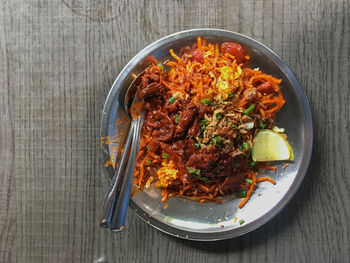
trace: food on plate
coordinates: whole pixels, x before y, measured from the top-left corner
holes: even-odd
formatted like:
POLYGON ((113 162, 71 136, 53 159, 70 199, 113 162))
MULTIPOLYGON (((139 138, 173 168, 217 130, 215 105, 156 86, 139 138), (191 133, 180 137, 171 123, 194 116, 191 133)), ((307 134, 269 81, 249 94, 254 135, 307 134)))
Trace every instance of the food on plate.
POLYGON ((147 68, 139 86, 139 97, 144 101, 145 121, 142 130, 140 145, 134 176, 134 182, 141 190, 156 187, 161 189, 162 201, 175 196, 184 196, 200 202, 211 201, 221 202, 220 197, 233 193, 242 199, 238 207, 244 207, 259 182, 268 181, 275 184, 274 180, 268 177, 257 178, 256 173, 259 169, 277 169, 273 166, 269 166, 265 161, 280 160, 293 160, 293 151, 287 141, 282 129, 277 128, 274 121, 275 115, 283 106, 285 101, 280 88, 281 80, 264 73, 258 68, 254 69, 249 67, 250 58, 239 43, 229 42, 218 44, 207 43, 198 36, 196 44, 182 48, 176 54, 171 48, 169 51, 173 59, 161 63, 155 62, 147 68))

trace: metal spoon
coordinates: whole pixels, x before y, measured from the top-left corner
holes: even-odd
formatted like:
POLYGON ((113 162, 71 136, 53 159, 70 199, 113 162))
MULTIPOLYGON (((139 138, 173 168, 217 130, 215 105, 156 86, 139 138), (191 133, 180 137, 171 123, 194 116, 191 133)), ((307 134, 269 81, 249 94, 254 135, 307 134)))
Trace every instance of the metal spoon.
POLYGON ((139 146, 140 133, 144 118, 143 112, 141 112, 140 116, 132 116, 130 110, 133 104, 139 101, 137 94, 137 88, 144 73, 143 72, 137 76, 128 88, 124 101, 124 106, 126 111, 132 119, 127 139, 124 148, 122 156, 120 160, 119 165, 115 172, 111 185, 102 209, 102 218, 100 224, 103 227, 109 228, 114 231, 120 231, 124 228, 125 219, 130 198, 130 194, 132 185, 133 172, 135 164, 137 153, 139 146), (126 170, 124 168, 127 161, 126 170))

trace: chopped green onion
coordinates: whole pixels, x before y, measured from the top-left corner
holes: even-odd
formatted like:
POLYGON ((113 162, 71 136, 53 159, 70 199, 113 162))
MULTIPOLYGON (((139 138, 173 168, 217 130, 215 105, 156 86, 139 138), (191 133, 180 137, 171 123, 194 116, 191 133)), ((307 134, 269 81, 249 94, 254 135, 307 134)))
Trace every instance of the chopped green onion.
POLYGON ((151 165, 152 161, 151 160, 147 160, 146 162, 146 166, 147 166, 151 165))
POLYGON ((251 168, 255 166, 256 165, 256 161, 255 163, 252 159, 249 163, 249 167, 251 168))
POLYGON ((215 136, 211 138, 211 144, 214 145, 221 145, 223 141, 221 137, 219 136, 215 136))
POLYGON ((201 176, 196 176, 199 180, 209 183, 211 183, 211 180, 209 178, 201 176))
POLYGON ((191 200, 195 201, 199 201, 200 200, 196 197, 195 197, 191 200))
POLYGON ((146 148, 147 151, 149 151, 149 145, 147 145, 146 148))
POLYGON ((230 98, 234 97, 234 94, 233 93, 229 93, 228 96, 230 98))
POLYGON ((247 191, 245 190, 240 190, 236 192, 235 195, 237 198, 243 198, 247 196, 247 191))
POLYGON ((238 129, 238 128, 234 123, 231 127, 234 129, 238 129))
POLYGON ((243 149, 249 150, 250 148, 250 146, 248 142, 243 142, 242 145, 243 149))
POLYGON ((202 137, 206 129, 207 125, 207 123, 205 119, 204 119, 200 121, 200 134, 202 137))
POLYGON ((175 116, 175 120, 178 124, 180 122, 181 118, 181 114, 179 114, 175 116))
POLYGON ((220 99, 222 100, 220 101, 225 102, 225 99, 223 98, 220 99))
POLYGON ((198 169, 197 171, 195 168, 191 167, 186 167, 189 173, 197 175, 200 175, 200 170, 198 169))
POLYGON ((245 115, 248 115, 251 111, 255 109, 255 105, 253 104, 249 106, 244 112, 245 115))
POLYGON ((172 97, 169 99, 169 101, 171 104, 174 103, 177 99, 178 98, 172 97))
POLYGON ((158 66, 160 66, 161 71, 163 72, 164 71, 164 67, 162 63, 160 62, 159 61, 158 66))
POLYGON ((250 184, 252 184, 252 179, 247 178, 246 177, 244 181, 250 184))
POLYGON ((265 124, 260 118, 258 122, 259 123, 259 127, 262 129, 265 129, 267 125, 268 124, 265 124))
POLYGON ((212 104, 212 101, 208 98, 206 98, 201 101, 203 104, 210 105, 212 104))
POLYGON ((163 159, 167 159, 168 158, 168 154, 166 153, 162 153, 162 157, 163 159))
POLYGON ((161 188, 161 184, 160 183, 156 186, 159 188, 161 188))
POLYGON ((195 143, 194 146, 196 149, 200 149, 201 148, 200 145, 201 144, 195 143))
POLYGON ((221 121, 220 120, 222 119, 222 115, 219 113, 217 113, 216 116, 217 120, 221 121))
POLYGON ((240 221, 239 219, 239 223, 241 226, 244 222, 244 220, 242 218, 240 221))

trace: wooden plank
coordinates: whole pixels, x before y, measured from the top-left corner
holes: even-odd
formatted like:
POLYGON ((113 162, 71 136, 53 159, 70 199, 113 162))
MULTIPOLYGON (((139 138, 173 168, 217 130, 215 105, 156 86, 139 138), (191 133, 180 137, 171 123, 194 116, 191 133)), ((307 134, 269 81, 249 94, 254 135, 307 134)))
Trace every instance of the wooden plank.
MULTIPOLYGON (((10 89, 10 83, 11 71, 13 68, 11 64, 14 58, 9 51, 8 41, 9 32, 6 30, 4 25, 5 19, 0 24, 0 62, 0 107, 1 111, 0 118, 0 177, 1 181, 0 186, 0 262, 13 262, 16 258, 15 242, 16 230, 16 199, 14 171, 15 160, 14 151, 14 134, 13 111, 13 95, 10 89)), ((0 7, 0 18, 4 18, 4 10, 0 7)))
POLYGON ((333 1, 320 0, 304 1, 277 0, 269 1, 153 1, 35 0, 3 0, 0 6, 0 107, 3 111, 0 117, 0 209, 0 262, 167 262, 347 262, 349 257, 350 237, 349 221, 350 213, 349 178, 349 103, 349 4, 347 0, 333 1), (99 141, 100 114, 108 91, 118 73, 134 54, 153 41, 173 32, 198 27, 217 27, 242 33, 254 38, 270 47, 287 62, 296 75, 309 98, 314 120, 315 138, 313 157, 306 179, 294 199, 276 218, 254 232, 232 240, 205 243, 180 240, 162 233, 146 224, 132 213, 128 215, 127 230, 120 234, 112 234, 98 227, 100 208, 108 187, 108 179, 101 160, 99 141))

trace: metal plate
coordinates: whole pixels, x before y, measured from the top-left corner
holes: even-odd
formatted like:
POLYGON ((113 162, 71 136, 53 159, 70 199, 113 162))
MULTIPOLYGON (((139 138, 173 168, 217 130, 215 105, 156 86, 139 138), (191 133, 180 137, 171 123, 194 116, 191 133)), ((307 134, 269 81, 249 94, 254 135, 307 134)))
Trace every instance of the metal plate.
MULTIPOLYGON (((118 153, 128 130, 129 122, 123 106, 123 102, 126 90, 132 81, 146 67, 145 58, 150 55, 161 61, 170 58, 169 53, 171 47, 176 53, 184 46, 191 45, 196 42, 196 37, 200 36, 208 42, 221 44, 225 41, 233 41, 242 44, 247 54, 251 56, 250 68, 258 67, 266 73, 282 79, 282 91, 286 100, 286 104, 276 116, 276 122, 279 127, 285 128, 288 139, 294 151, 295 159, 286 169, 282 169, 282 164, 276 162, 277 172, 262 171, 260 172, 271 177, 278 183, 274 186, 268 182, 259 183, 249 202, 242 209, 238 209, 239 199, 229 196, 225 197, 222 204, 212 203, 200 203, 186 200, 180 197, 173 198, 167 201, 168 207, 164 210, 164 203, 160 202, 161 197, 160 190, 153 187, 144 192, 136 191, 130 203, 130 207, 145 221, 161 231, 178 237, 203 241, 227 239, 247 233, 266 223, 286 205, 294 195, 299 187, 306 173, 311 158, 313 135, 312 119, 309 104, 306 96, 290 69, 274 52, 260 43, 250 38, 240 34, 228 31, 215 29, 194 29, 173 34, 156 41, 137 54, 125 67, 118 76, 109 93, 102 113, 101 136, 108 136, 117 138, 116 142, 102 147, 104 161, 108 160, 111 153, 118 153), (115 124, 119 118, 122 124, 115 124), (239 223, 241 219, 245 220, 243 224, 239 223)), ((109 166, 108 171, 111 177, 113 174, 113 169, 109 166)))

